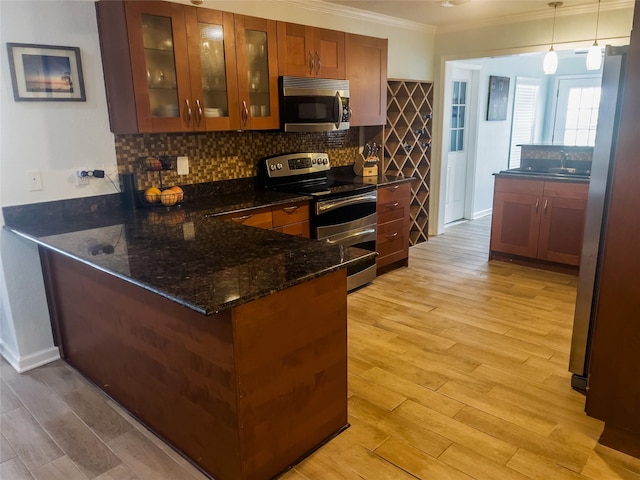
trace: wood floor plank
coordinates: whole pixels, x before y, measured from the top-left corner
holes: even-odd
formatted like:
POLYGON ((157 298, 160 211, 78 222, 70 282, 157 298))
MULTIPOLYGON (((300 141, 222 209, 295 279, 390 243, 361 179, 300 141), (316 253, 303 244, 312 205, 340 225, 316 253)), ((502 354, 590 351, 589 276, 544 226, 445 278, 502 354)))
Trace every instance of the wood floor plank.
POLYGON ((108 405, 106 401, 105 397, 91 388, 84 385, 74 390, 70 391, 63 395, 63 399, 84 422, 106 443, 130 430, 134 427, 108 405))
POLYGON ((582 475, 594 480, 598 480, 607 478, 625 480, 640 480, 640 474, 629 470, 621 466, 615 464, 609 463, 597 454, 593 453, 589 457, 582 471, 582 475))
MULTIPOLYGON (((312 479, 339 480, 362 480, 362 476, 338 463, 330 456, 322 451, 318 451, 295 467, 295 472, 304 479, 312 479)), ((297 477, 287 474, 282 477, 282 480, 297 480, 297 477)))
POLYGON ((23 406, 22 402, 18 398, 4 380, 0 379, 0 415, 22 406, 23 406))
MULTIPOLYGON (((575 472, 558 464, 545 456, 537 455, 525 449, 519 449, 506 466, 512 469, 518 471, 532 479, 537 480, 576 480, 583 478, 575 472)), ((604 478, 599 480, 605 480, 604 478)))
MULTIPOLYGON (((140 433, 136 428, 109 442, 109 445, 122 461, 142 480, 156 480, 187 479, 196 478, 164 454, 161 449, 154 444, 140 433)), ((200 478, 204 478, 201 474, 200 478)))
POLYGON ((440 480, 474 480, 472 477, 436 459, 409 444, 392 436, 376 449, 375 453, 389 462, 407 471, 418 478, 432 478, 440 480))
POLYGON ((489 458, 489 455, 484 455, 480 453, 475 449, 470 448, 454 443, 439 457, 439 460, 471 476, 477 480, 531 480, 530 477, 508 467, 502 463, 489 458))
POLYGON ((27 469, 31 470, 55 460, 63 455, 63 453, 50 437, 24 407, 20 407, 4 414, 0 418, 0 423, 2 426, 2 433, 27 469))
POLYGON ((140 480, 138 476, 134 474, 128 466, 121 464, 113 469, 99 476, 94 480, 140 480))
POLYGON ((74 464, 66 455, 62 457, 30 472, 36 480, 85 480, 92 477, 88 477, 82 474, 78 468, 74 464))
POLYGON ((4 462, 0 463, 0 479, 15 480, 34 480, 34 478, 29 471, 17 456, 11 459, 4 462))
POLYGON ((0 432, 0 463, 10 459, 16 457, 17 455, 4 435, 0 432))
POLYGON ((370 382, 354 374, 348 373, 348 396, 356 395, 365 396, 374 404, 380 407, 391 411, 407 399, 406 397, 397 393, 378 383, 370 382))
POLYGON ((500 439, 509 444, 547 458, 577 473, 581 471, 588 458, 588 451, 578 446, 569 446, 543 435, 527 430, 515 428, 513 423, 507 421, 469 406, 467 406, 458 413, 454 418, 495 438, 500 439))
POLYGON ((472 449, 477 449, 479 454, 486 455, 496 463, 505 463, 516 451, 517 447, 462 422, 456 419, 470 406, 464 408, 452 418, 441 414, 410 400, 408 400, 398 407, 394 413, 410 421, 418 422, 430 431, 439 435, 455 443, 465 446, 472 449))

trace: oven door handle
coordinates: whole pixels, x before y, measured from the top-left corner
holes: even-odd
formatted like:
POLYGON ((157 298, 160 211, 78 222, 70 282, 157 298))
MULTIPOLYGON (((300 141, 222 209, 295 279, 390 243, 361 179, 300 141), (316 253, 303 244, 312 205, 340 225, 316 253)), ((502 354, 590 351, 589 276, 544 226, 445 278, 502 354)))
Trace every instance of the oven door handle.
POLYGON ((334 209, 361 203, 375 203, 377 200, 377 195, 376 191, 371 193, 363 194, 333 201, 329 200, 316 203, 316 214, 320 214, 325 213, 334 209))
POLYGON ((358 231, 348 235, 341 237, 333 239, 326 239, 326 242, 330 244, 344 244, 351 245, 356 242, 349 242, 349 241, 357 239, 361 237, 365 237, 376 233, 376 228, 369 228, 369 229, 358 231))

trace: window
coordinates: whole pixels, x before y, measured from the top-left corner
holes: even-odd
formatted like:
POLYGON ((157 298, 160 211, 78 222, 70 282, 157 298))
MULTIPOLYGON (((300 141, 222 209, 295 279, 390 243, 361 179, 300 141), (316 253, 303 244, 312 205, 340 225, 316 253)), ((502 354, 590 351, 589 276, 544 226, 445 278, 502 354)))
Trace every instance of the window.
POLYGON ((538 99, 540 88, 540 81, 537 79, 516 78, 516 83, 513 118, 512 122, 511 141, 508 168, 517 168, 520 166, 521 148, 517 145, 524 144, 533 143, 537 117, 538 99))
POLYGON ((557 144, 581 146, 594 146, 599 109, 601 86, 601 76, 575 76, 559 78, 557 82, 557 91, 555 111, 555 123, 553 129, 553 143, 557 144))
POLYGON ((450 137, 450 152, 463 151, 464 149, 464 136, 466 105, 466 96, 467 82, 463 81, 454 81, 453 84, 452 111, 450 137))
POLYGON ((588 88, 570 88, 568 102, 566 120, 564 128, 564 145, 589 146, 595 146, 595 139, 599 109, 601 88, 599 87, 592 87, 588 88))

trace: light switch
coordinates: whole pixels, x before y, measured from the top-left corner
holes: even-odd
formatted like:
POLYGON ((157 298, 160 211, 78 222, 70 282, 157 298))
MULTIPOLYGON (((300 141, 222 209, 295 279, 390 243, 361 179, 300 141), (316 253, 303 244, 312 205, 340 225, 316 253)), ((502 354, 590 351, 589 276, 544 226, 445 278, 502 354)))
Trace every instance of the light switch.
POLYGON ((188 157, 184 156, 181 156, 177 158, 177 174, 180 175, 185 175, 189 174, 189 166, 188 157))

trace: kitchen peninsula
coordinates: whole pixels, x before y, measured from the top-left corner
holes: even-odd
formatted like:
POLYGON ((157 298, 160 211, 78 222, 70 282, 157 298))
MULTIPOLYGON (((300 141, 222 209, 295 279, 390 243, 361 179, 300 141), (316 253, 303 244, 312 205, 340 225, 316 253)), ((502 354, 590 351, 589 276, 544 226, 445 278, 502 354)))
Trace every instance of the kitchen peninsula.
MULTIPOLYGON (((217 479, 261 479, 274 477, 347 426, 346 266, 370 258, 376 253, 336 246, 220 220, 206 215, 222 213, 222 207, 202 204, 195 208, 185 205, 172 209, 116 211, 108 215, 67 215, 26 225, 7 215, 7 229, 39 245, 54 336, 64 359, 199 467, 217 479)), ((264 193, 261 201, 276 204, 297 199, 291 195, 264 193)))

